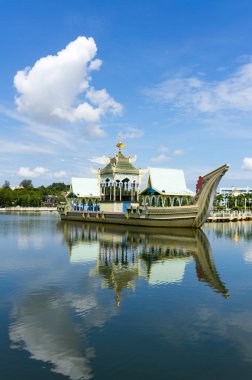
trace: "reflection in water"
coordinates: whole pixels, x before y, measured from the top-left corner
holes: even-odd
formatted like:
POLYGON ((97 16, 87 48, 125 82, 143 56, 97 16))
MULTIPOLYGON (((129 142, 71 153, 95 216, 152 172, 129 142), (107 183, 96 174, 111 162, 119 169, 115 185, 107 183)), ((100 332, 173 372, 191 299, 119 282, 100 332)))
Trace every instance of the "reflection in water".
POLYGON ((43 271, 32 289, 14 303, 12 314, 12 322, 9 327, 9 336, 13 348, 21 348, 29 352, 31 358, 50 364, 53 372, 67 376, 73 380, 90 379, 94 376, 92 366, 92 361, 96 356, 96 350, 90 342, 89 332, 94 328, 101 328, 113 317, 119 315, 123 289, 137 289, 137 280, 147 281, 150 286, 182 283, 187 264, 195 260, 197 277, 226 298, 228 292, 217 273, 213 260, 209 243, 203 231, 184 229, 151 229, 131 228, 69 222, 58 223, 58 234, 63 228, 63 235, 68 247, 70 266, 58 268, 53 268, 53 274, 57 280, 53 282, 43 271), (81 283, 74 277, 76 273, 80 274, 81 283), (104 289, 113 289, 114 297, 112 292, 108 291, 104 295, 104 289))
POLYGON ((12 348, 21 348, 29 352, 32 359, 40 360, 44 362, 52 364, 52 371, 67 376, 72 380, 89 379, 93 377, 90 360, 95 356, 95 349, 90 344, 87 334, 90 329, 94 327, 101 327, 112 317, 117 314, 117 309, 113 302, 107 301, 105 304, 97 291, 99 285, 90 278, 85 283, 85 291, 83 294, 69 291, 63 295, 54 289, 38 293, 29 294, 23 302, 15 305, 12 315, 14 321, 9 328, 9 336, 12 344, 12 348))
POLYGON ((243 254, 244 259, 246 263, 252 263, 252 248, 250 247, 246 249, 243 254))
POLYGON ((60 239, 60 234, 57 230, 55 221, 57 216, 46 213, 41 214, 39 213, 34 213, 24 214, 22 213, 14 215, 5 213, 4 214, 0 214, 1 234, 7 239, 16 239, 18 249, 21 251, 30 248, 37 250, 41 250, 44 245, 44 240, 43 238, 45 233, 50 236, 51 239, 55 241, 60 239))
POLYGON ((81 349, 80 328, 73 321, 64 305, 64 301, 60 295, 56 293, 50 292, 51 293, 37 294, 30 295, 22 304, 15 307, 13 314, 15 321, 10 327, 9 334, 13 347, 21 347, 31 353, 31 358, 42 361, 52 363, 54 372, 60 373, 73 379, 89 379, 91 371, 89 361, 93 353, 91 348, 86 347, 86 351, 83 356, 81 349))
POLYGON ((205 235, 201 230, 181 229, 134 228, 130 227, 88 224, 82 224, 71 222, 64 222, 63 226, 64 236, 68 246, 71 262, 97 261, 96 267, 91 274, 102 276, 103 280, 103 286, 114 289, 116 301, 120 303, 122 288, 135 288, 135 279, 142 276, 147 279, 150 285, 177 283, 182 282, 187 264, 194 259, 196 263, 196 270, 198 279, 210 285, 215 291, 227 296, 228 292, 220 278, 214 264, 209 243, 205 235), (93 241, 98 252, 92 248, 84 249, 93 241))
POLYGON ((225 237, 225 238, 233 240, 237 242, 243 240, 248 241, 252 239, 252 234, 251 223, 249 222, 241 221, 238 221, 234 222, 216 223, 206 224, 204 225, 204 229, 206 232, 210 232, 210 230, 212 234, 218 238, 222 238, 225 237))
POLYGON ((205 232, 214 239, 215 238, 221 239, 225 238, 227 240, 233 241, 237 247, 239 243, 243 243, 243 250, 242 255, 246 264, 250 264, 251 266, 252 260, 252 248, 250 242, 252 239, 252 225, 251 221, 238 221, 236 222, 214 223, 206 224, 204 227, 205 232))

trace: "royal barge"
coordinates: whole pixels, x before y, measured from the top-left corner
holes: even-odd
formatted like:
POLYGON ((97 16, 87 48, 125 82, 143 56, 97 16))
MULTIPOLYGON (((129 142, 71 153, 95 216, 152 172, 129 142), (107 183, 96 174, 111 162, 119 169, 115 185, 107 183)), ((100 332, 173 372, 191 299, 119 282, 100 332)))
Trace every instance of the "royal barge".
POLYGON ((87 222, 105 223, 123 225, 132 225, 154 227, 184 227, 199 228, 206 222, 211 210, 216 189, 220 180, 228 169, 228 165, 224 165, 203 177, 202 178, 202 185, 192 200, 191 204, 179 206, 167 207, 156 207, 137 205, 138 206, 132 205, 127 207, 125 212, 100 211, 80 210, 68 210, 64 205, 58 208, 59 213, 62 220, 69 220, 87 222))

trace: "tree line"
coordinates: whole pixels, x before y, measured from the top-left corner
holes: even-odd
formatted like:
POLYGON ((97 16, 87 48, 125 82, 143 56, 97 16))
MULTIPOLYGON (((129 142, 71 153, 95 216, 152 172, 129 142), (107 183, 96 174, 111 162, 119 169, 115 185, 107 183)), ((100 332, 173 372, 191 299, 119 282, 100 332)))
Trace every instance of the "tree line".
POLYGON ((231 209, 232 210, 239 210, 252 209, 252 194, 248 193, 244 194, 242 193, 237 196, 230 194, 225 195, 221 194, 217 194, 215 197, 214 204, 214 209, 219 210, 231 209), (225 202, 225 205, 223 205, 223 202, 225 202))
POLYGON ((18 207, 16 206, 25 207, 42 207, 46 206, 50 207, 55 206, 61 202, 65 202, 65 193, 69 191, 70 186, 63 183, 53 183, 47 187, 43 186, 38 187, 34 187, 31 180, 25 179, 19 183, 19 188, 11 189, 9 181, 6 180, 0 189, 0 207, 18 207))

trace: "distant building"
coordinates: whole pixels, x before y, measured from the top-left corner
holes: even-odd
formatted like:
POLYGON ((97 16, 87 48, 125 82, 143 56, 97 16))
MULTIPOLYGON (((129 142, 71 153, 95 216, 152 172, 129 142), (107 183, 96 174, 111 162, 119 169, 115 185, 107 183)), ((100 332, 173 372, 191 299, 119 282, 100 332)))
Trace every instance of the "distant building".
POLYGON ((21 185, 17 185, 14 187, 12 187, 12 190, 20 189, 24 189, 25 188, 21 185))
POLYGON ((226 187, 220 188, 219 194, 223 195, 223 201, 222 201, 219 203, 223 206, 227 206, 228 200, 228 196, 231 195, 238 196, 242 194, 247 195, 247 194, 251 194, 251 199, 252 197, 252 187, 246 186, 248 187, 226 187))
POLYGON ((53 195, 45 195, 44 197, 43 195, 43 200, 44 206, 50 207, 54 207, 56 205, 57 201, 57 196, 53 195))

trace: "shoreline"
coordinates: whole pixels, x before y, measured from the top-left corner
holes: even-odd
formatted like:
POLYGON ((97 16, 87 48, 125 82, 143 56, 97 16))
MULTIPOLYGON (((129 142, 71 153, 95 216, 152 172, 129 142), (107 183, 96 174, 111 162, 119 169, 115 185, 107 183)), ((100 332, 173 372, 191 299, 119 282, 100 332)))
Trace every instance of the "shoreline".
POLYGON ((0 208, 0 213, 13 212, 13 213, 28 212, 57 212, 57 207, 17 207, 7 207, 5 208, 0 208))
MULTIPOLYGON (((252 221, 252 213, 242 213, 236 212, 232 213, 224 212, 215 212, 211 215, 210 215, 206 221, 206 223, 222 223, 229 222, 248 221, 252 221)), ((58 213, 57 207, 8 207, 4 208, 0 208, 0 214, 9 213, 44 213, 42 212, 58 213)))

